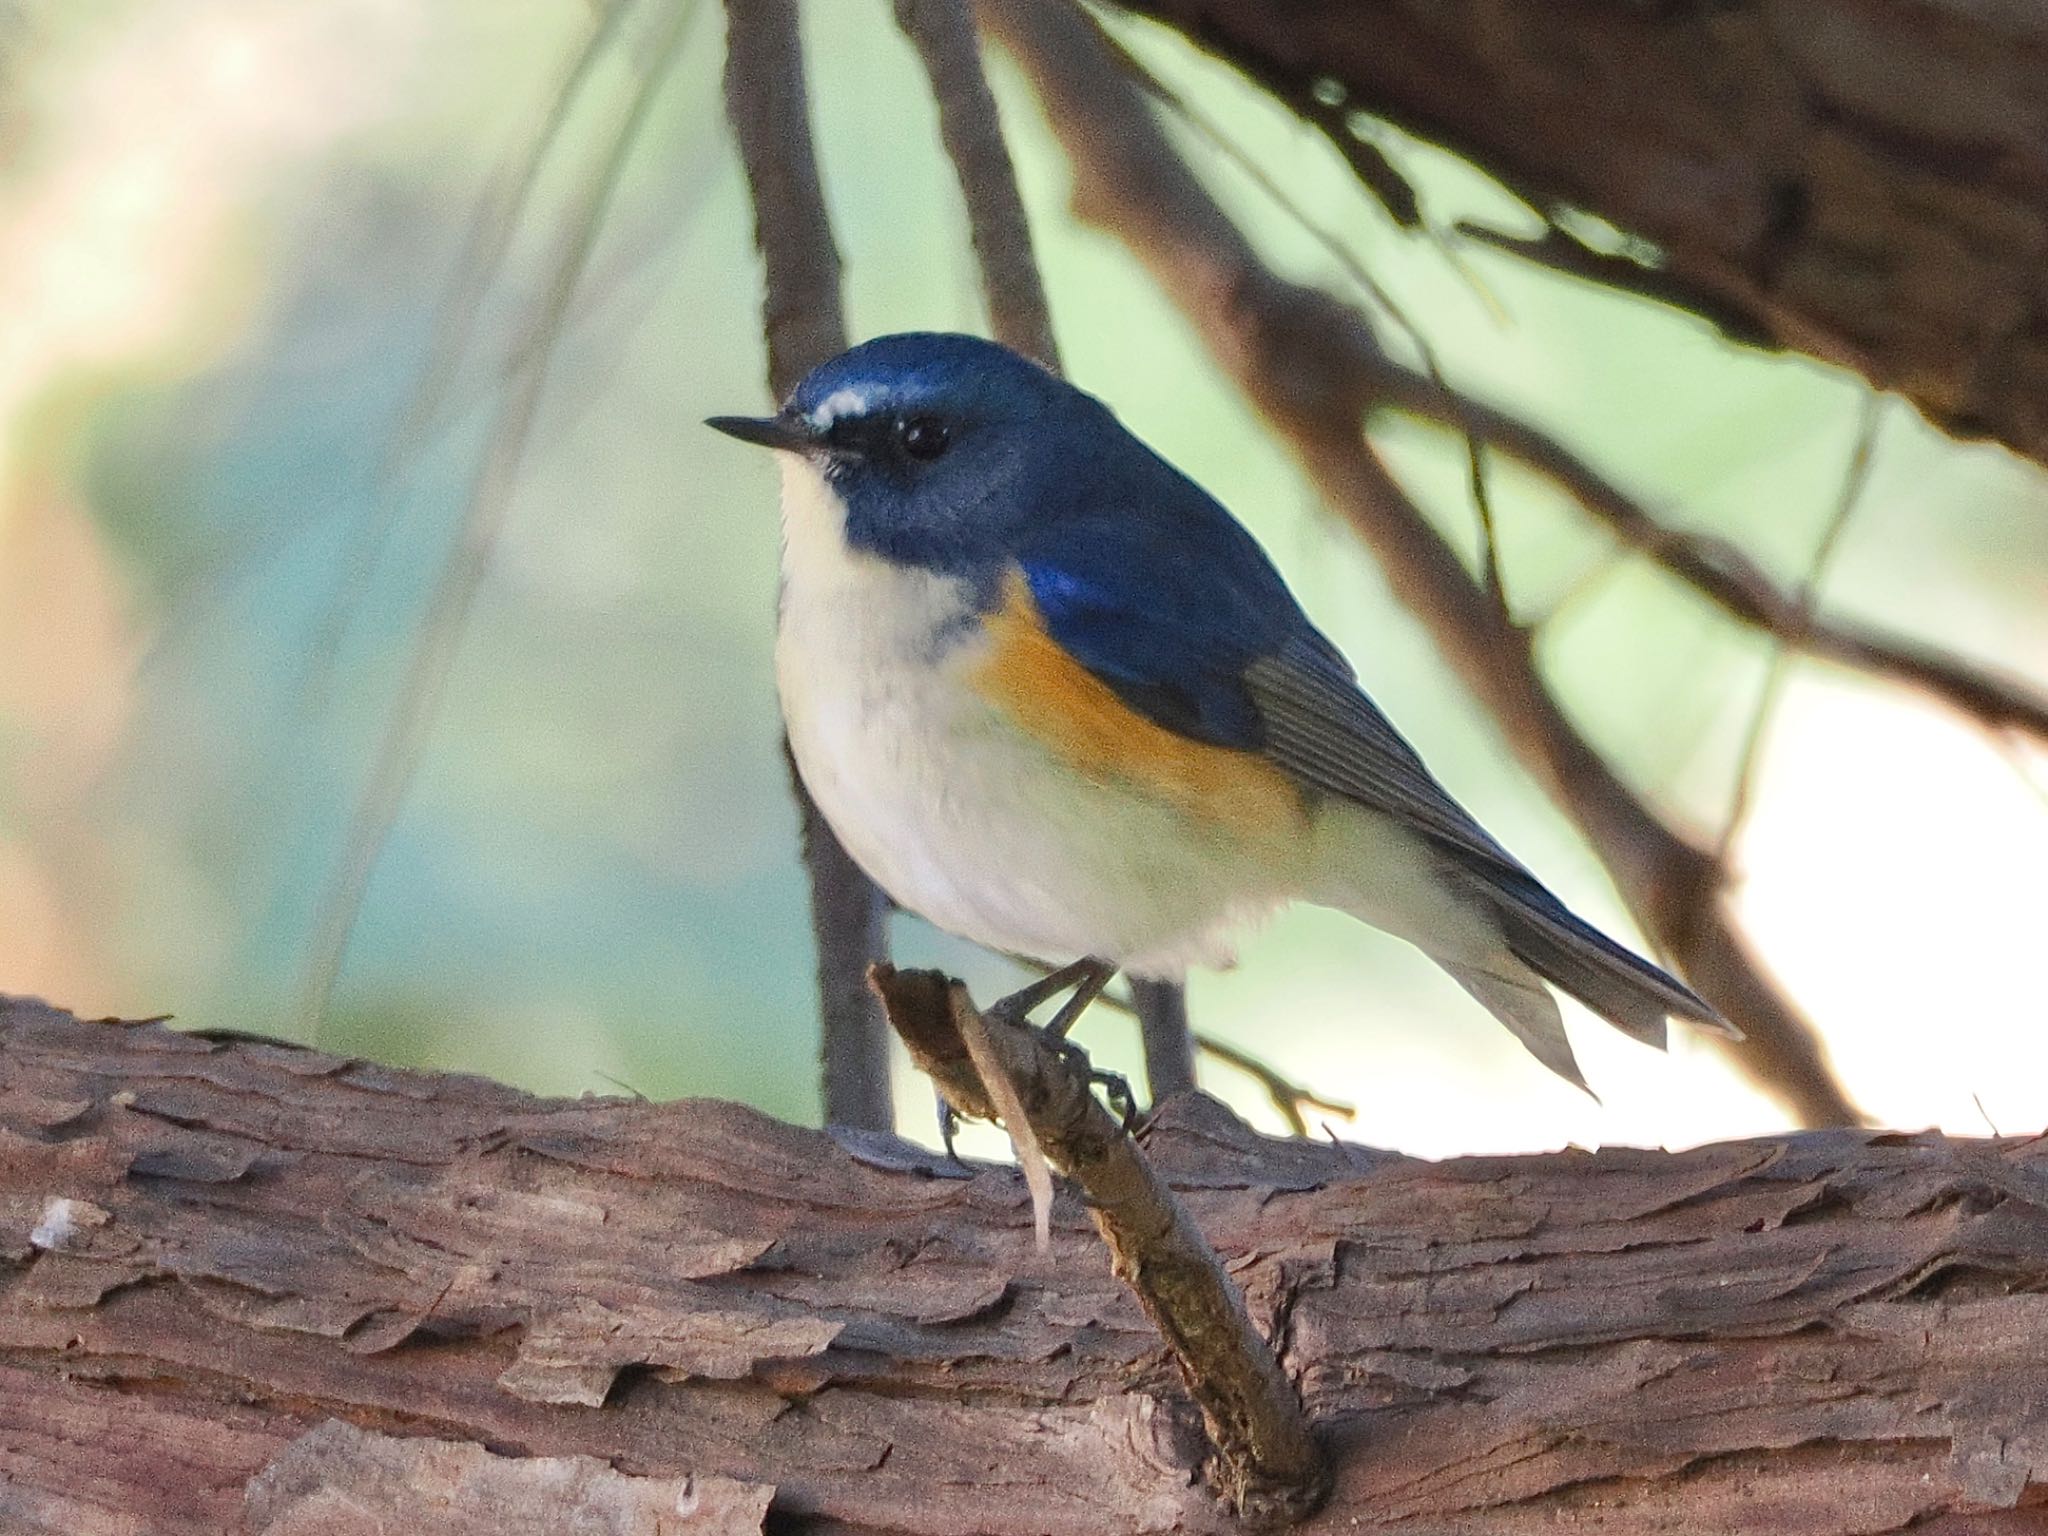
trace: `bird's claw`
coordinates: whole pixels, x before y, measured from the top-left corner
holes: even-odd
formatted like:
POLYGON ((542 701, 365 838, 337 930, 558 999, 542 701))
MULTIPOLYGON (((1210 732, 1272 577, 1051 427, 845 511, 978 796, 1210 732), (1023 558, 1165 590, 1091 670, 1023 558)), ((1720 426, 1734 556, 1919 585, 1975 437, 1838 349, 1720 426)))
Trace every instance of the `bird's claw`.
POLYGON ((1091 1089, 1102 1089, 1109 1108, 1117 1115, 1123 1130, 1129 1134, 1137 1124, 1137 1102, 1129 1082, 1122 1074, 1095 1068, 1085 1049, 1073 1040, 1044 1031, 1043 1036, 1046 1044, 1059 1056, 1066 1067, 1084 1079, 1091 1089))
POLYGON ((938 1129, 946 1156, 955 1165, 965 1167, 964 1161, 959 1155, 955 1143, 961 1118, 943 1093, 935 1091, 938 1129))

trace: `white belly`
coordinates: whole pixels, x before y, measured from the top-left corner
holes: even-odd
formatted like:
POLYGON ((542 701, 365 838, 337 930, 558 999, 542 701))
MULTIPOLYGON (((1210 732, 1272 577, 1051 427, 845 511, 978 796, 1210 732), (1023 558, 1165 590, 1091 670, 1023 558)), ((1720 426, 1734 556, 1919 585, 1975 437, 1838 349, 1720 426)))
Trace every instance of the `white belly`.
MULTIPOLYGON (((1143 975, 1176 976, 1192 964, 1227 963, 1231 930, 1279 905, 1299 882, 1238 843, 1219 840, 1176 809, 1128 788, 1087 781, 1011 724, 967 682, 985 641, 972 627, 955 624, 969 604, 961 584, 847 551, 835 527, 804 526, 837 510, 798 499, 823 496, 825 488, 786 484, 785 588, 777 650, 778 680, 791 746, 804 781, 853 858, 901 905, 947 930, 991 947, 1058 963, 1093 954, 1143 975)), ((804 465, 794 465, 788 478, 816 479, 804 465)))

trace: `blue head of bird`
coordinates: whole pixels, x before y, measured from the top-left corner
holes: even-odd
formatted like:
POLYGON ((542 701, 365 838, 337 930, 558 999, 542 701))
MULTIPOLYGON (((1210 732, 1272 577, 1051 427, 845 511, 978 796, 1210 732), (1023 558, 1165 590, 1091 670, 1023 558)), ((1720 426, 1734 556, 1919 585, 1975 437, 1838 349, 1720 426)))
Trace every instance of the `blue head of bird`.
POLYGON ((789 452, 828 488, 842 512, 846 545, 898 564, 972 578, 999 568, 1029 520, 1060 504, 1062 484, 1100 470, 1099 462, 1115 444, 1130 442, 1104 405, 1004 347, 961 334, 907 333, 867 341, 820 366, 799 383, 777 414, 766 418, 717 417, 708 424, 735 438, 789 452))

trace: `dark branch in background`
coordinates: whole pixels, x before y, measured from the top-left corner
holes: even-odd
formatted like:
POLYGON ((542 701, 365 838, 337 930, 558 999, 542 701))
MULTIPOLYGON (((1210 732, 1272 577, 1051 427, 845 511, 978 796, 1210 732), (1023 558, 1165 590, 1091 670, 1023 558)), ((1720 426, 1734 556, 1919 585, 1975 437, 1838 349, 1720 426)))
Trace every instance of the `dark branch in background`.
POLYGON ((1029 1126, 1008 1125, 1014 1138, 1032 1137, 1053 1165, 1080 1188, 1119 1278, 1128 1286, 1172 1353, 1184 1384, 1200 1408, 1215 1456, 1209 1469, 1218 1491, 1249 1521, 1266 1526, 1300 1519, 1320 1504, 1330 1489, 1330 1471, 1307 1423, 1299 1394, 1250 1318, 1240 1291, 1181 1203, 1057 1047, 1039 1031, 977 1014, 963 986, 933 971, 896 972, 883 966, 873 977, 894 1027, 958 1113, 980 1119, 998 1119, 998 1100, 1013 1097, 1029 1126), (1009 1090, 997 1090, 975 1066, 970 1040, 978 1034, 995 1049, 997 1075, 1008 1078, 1009 1090))
MULTIPOLYGON (((984 71, 969 0, 896 0, 897 22, 916 49, 930 79, 942 139, 959 181, 990 323, 996 339, 1058 372, 1060 366, 1057 339, 1032 246, 1028 221, 995 102, 984 71)), ((1139 1017, 1150 1093, 1154 1101, 1195 1084, 1184 987, 1168 983, 1133 984, 1133 1005, 1139 1017)))
POLYGON ((502 530, 566 318, 631 155, 684 37, 693 6, 674 3, 616 132, 604 149, 566 226, 568 231, 542 297, 534 343, 525 367, 513 373, 497 414, 450 552, 443 564, 389 719, 352 815, 336 872, 323 891, 301 983, 298 1026, 303 1036, 316 1040, 374 871, 411 784, 456 658, 466 621, 502 530))
POLYGON ((1219 362, 1295 452, 1330 506, 1345 516, 1373 550, 1396 594, 1428 628, 1446 659, 1493 716, 1522 761, 1582 829, 1650 938, 1702 993, 1750 1036, 1731 1058, 1806 1124, 1848 1123, 1859 1117, 1830 1072, 1812 1028, 1763 971, 1731 919, 1713 856, 1669 828, 1614 772, 1564 715, 1540 677, 1529 637, 1494 604, 1376 456, 1363 434, 1365 416, 1382 401, 1384 355, 1364 317, 1325 294, 1287 282, 1270 273, 1165 139, 1145 98, 1090 18, 1061 0, 983 0, 982 17, 1021 61, 1074 165, 1076 214, 1123 237, 1192 321, 1219 362))
POLYGON ((1132 1009, 1137 1016, 1150 1101, 1155 1104, 1175 1094, 1196 1088, 1195 1043, 1191 1030, 1184 986, 1171 983, 1133 978, 1129 983, 1132 1009))
MULTIPOLYGON (((810 132, 796 0, 726 0, 727 54, 724 85, 727 111, 753 200, 756 242, 764 264, 763 321, 769 388, 779 401, 812 368, 843 350, 847 342, 841 297, 839 258, 826 212, 810 132)), ((880 893, 852 861, 825 822, 792 766, 789 779, 800 810, 804 861, 809 876, 819 975, 824 1112, 827 1122, 870 1130, 893 1127, 886 1023, 865 979, 869 965, 887 960, 886 908, 880 893)))
POLYGON ((1042 280, 1034 257, 1028 222, 994 100, 981 64, 979 44, 966 0, 895 0, 897 22, 916 49, 931 81, 942 142, 958 176, 992 330, 996 340, 1056 371, 1061 364, 1042 280))
POLYGON ((1725 539, 1671 528, 1571 450, 1541 430, 1481 401, 1445 392, 1436 382, 1381 353, 1369 360, 1362 345, 1354 349, 1360 379, 1369 374, 1377 404, 1473 434, 1498 452, 1553 481, 1617 536, 1730 615, 1804 653, 1912 689, 1954 709, 1988 730, 2015 730, 2048 742, 2048 700, 2019 682, 1962 661, 1936 647, 1847 621, 1826 619, 1810 611, 1799 593, 1786 591, 1748 555, 1725 539))
POLYGON ((1322 1096, 1312 1089, 1285 1076, 1267 1063, 1221 1040, 1205 1035, 1195 1037, 1199 1049, 1252 1078, 1260 1084, 1294 1136, 1307 1137, 1309 1129, 1304 1110, 1311 1109, 1348 1120, 1355 1118, 1355 1107, 1322 1096))
MULTIPOLYGON (((1993 730, 2012 728, 2048 741, 2048 700, 2024 686, 1908 638, 1817 617, 1805 594, 1787 594, 1749 556, 1726 540, 1669 528, 1564 445, 1537 427, 1452 389, 1425 334, 1341 240, 1307 214, 1265 168, 1247 155, 1205 115, 1114 40, 1106 39, 1125 72, 1230 161, 1304 229, 1411 342, 1424 364, 1419 372, 1381 351, 1369 366, 1360 348, 1359 372, 1373 367, 1387 406, 1456 430, 1464 437, 1470 490, 1480 522, 1485 586, 1497 602, 1504 598, 1482 454, 1489 447, 1554 481, 1626 544, 1643 553, 1735 618, 1770 633, 1781 645, 1922 691, 1993 730)), ((1642 294, 1642 285, 1617 283, 1610 274, 1606 285, 1642 294)), ((1636 272, 1648 270, 1617 256, 1613 262, 1636 272)))
MULTIPOLYGON (((1243 0, 1118 0, 1122 9, 1156 16, 1240 69, 1345 147, 1351 119, 1320 110, 1330 97, 1457 153, 1572 234, 1567 210, 1585 209, 1656 251, 1657 295, 1728 327, 1841 364, 1907 399, 1952 435, 1990 437, 2048 464, 2048 300, 2039 287, 2041 229, 2048 224, 2048 179, 2040 176, 2039 83, 2048 48, 2048 21, 2037 6, 1930 0, 1906 6, 1845 6, 1837 0, 1774 0, 1774 4, 1556 4, 1549 0, 1502 0, 1485 5, 1247 3, 1243 0)), ((1576 261, 1564 239, 1543 240, 1532 254, 1552 265, 1576 261)), ((1579 263, 1601 282, 1627 275, 1589 257, 1579 263)))

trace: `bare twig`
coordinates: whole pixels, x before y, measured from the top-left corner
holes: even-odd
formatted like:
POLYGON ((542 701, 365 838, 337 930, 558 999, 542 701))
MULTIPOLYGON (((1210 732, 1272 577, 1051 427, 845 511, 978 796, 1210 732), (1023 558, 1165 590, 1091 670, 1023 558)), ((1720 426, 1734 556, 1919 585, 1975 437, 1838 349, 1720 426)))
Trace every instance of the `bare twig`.
MULTIPOLYGON (((1540 429, 1452 389, 1422 329, 1340 239, 1299 205, 1272 175, 1213 122, 1113 38, 1100 36, 1121 71, 1213 147, 1308 234, 1373 304, 1403 332, 1423 365, 1419 373, 1377 349, 1353 348, 1355 372, 1375 374, 1384 404, 1442 424, 1465 436, 1470 484, 1482 532, 1482 569, 1488 589, 1504 607, 1480 445, 1492 447, 1559 484, 1620 537, 1713 601, 1731 616, 1782 638, 1795 634, 1803 652, 1923 691, 1971 717, 1988 729, 2013 728, 2048 741, 2048 700, 2026 687, 1912 640, 1801 614, 1796 596, 1783 592, 1749 557, 1728 542, 1667 528, 1573 452, 1540 429)), ((1623 281, 1623 272, 1656 273, 1619 255, 1581 276, 1673 302, 1670 295, 1623 281)), ((1598 254, 1553 224, 1551 242, 1592 259, 1598 254)), ((1335 137, 1337 132, 1319 102, 1299 109, 1335 137)))
MULTIPOLYGON (((1455 403, 1461 398, 1448 382, 1435 349, 1424 331, 1380 280, 1330 228, 1313 218, 1276 178, 1215 121, 1167 83, 1138 56, 1104 32, 1097 31, 1102 46, 1110 51, 1119 68, 1136 84, 1188 126, 1231 163, 1323 250, 1377 309, 1405 335, 1443 399, 1455 403)), ((1488 487, 1482 441, 1471 429, 1464 430, 1469 486, 1480 537, 1480 567, 1484 589, 1505 617, 1510 608, 1500 565, 1497 527, 1488 487)), ((1354 159, 1354 168, 1375 192, 1380 191, 1354 159)))
POLYGON ((301 696, 305 716, 316 719, 324 710, 344 632, 361 606, 398 522, 402 501, 402 470, 420 451, 446 408, 459 370, 468 356, 482 307, 520 230, 545 168, 580 102, 596 68, 615 43, 622 24, 634 8, 632 0, 621 0, 599 11, 589 33, 567 68, 533 137, 475 213, 446 296, 439 309, 424 372, 374 474, 377 498, 369 514, 352 524, 336 561, 340 578, 317 619, 308 652, 311 667, 301 696))
POLYGON ((686 31, 693 6, 678 0, 671 8, 641 80, 611 143, 596 168, 569 223, 569 233, 540 304, 541 322, 530 365, 514 377, 498 415, 451 550, 429 602, 420 641, 411 655, 399 697, 354 810, 336 872, 323 895, 301 983, 299 1021, 305 1037, 316 1039, 374 870, 411 782, 455 660, 467 616, 488 565, 510 504, 568 308, 582 278, 628 161, 686 31))
POLYGON ((1213 1036, 1198 1033, 1194 1039, 1199 1049, 1258 1081, 1295 1136, 1306 1137, 1309 1129, 1303 1108, 1314 1109, 1349 1120, 1355 1117, 1355 1107, 1322 1096, 1306 1086, 1289 1079, 1267 1063, 1213 1036))
POLYGON ((971 1057, 963 1029, 983 1031, 1040 1147, 1054 1166, 1080 1187, 1119 1278, 1130 1288, 1172 1353, 1189 1393, 1200 1407, 1215 1453, 1212 1468, 1219 1492, 1247 1519, 1265 1525, 1297 1519, 1312 1511, 1330 1491, 1329 1469, 1307 1423, 1299 1395, 1250 1319, 1241 1294, 1173 1191, 1155 1173, 1122 1127, 1095 1099, 1083 1075, 1039 1032, 978 1014, 963 985, 934 971, 898 972, 884 965, 872 978, 897 1031, 958 1112, 978 1118, 997 1118, 997 1105, 971 1057))
POLYGON ((1446 397, 1437 382, 1382 355, 1375 364, 1359 354, 1359 373, 1372 372, 1378 404, 1473 434, 1508 457, 1555 482, 1621 540, 1694 589, 1734 619, 1791 643, 1801 652, 1916 691, 1954 709, 1989 731, 2014 730, 2048 743, 2048 699, 2019 682, 1962 661, 1936 647, 1850 622, 1803 614, 1797 593, 1787 592, 1749 556, 1726 540, 1670 528, 1578 455, 1535 426, 1468 396, 1446 397))
POLYGON ((1371 450, 1361 431, 1365 415, 1379 400, 1384 356, 1363 317, 1327 295, 1285 281, 1270 272, 1173 150, 1089 18, 1062 0, 983 0, 983 20, 1018 55, 1074 163, 1076 211, 1122 237, 1194 322, 1214 355, 1292 448, 1330 505, 1349 520, 1377 555, 1395 593, 1427 625, 1447 660, 1498 721, 1517 754, 1584 831, 1652 941, 1750 1038, 1733 1059, 1807 1124, 1853 1122, 1859 1116, 1831 1074, 1812 1027, 1767 977, 1732 922, 1711 855, 1673 831, 1632 791, 1567 719, 1538 674, 1528 635, 1511 625, 1371 450))
POLYGON ((1028 221, 994 101, 983 68, 967 0, 895 0, 897 22, 916 49, 930 78, 942 140, 956 171, 967 212, 991 327, 997 340, 1057 371, 1058 349, 1040 274, 1034 257, 1028 221))
POLYGON ((810 132, 804 64, 795 0, 725 0, 728 25, 724 86, 727 112, 753 200, 756 244, 764 264, 763 318, 769 389, 780 400, 809 370, 845 349, 847 337, 840 286, 840 261, 827 214, 810 132))
POLYGON ((1808 572, 1795 599, 1795 627, 1776 636, 1739 756, 1728 810, 1714 852, 1715 862, 1725 870, 1748 817, 1763 746, 1788 676, 1790 656, 1813 626, 1821 586, 1843 533, 1867 483, 1882 417, 1883 396, 1873 391, 1866 394, 1857 435, 1837 498, 1811 559, 1808 572))
MULTIPOLYGON (((827 216, 810 135, 803 60, 795 0, 727 0, 726 106, 753 199, 756 241, 764 262, 763 322, 770 390, 781 399, 809 370, 846 348, 838 255, 827 216)), ((800 812, 805 866, 809 875, 819 974, 824 1111, 828 1123, 883 1130, 894 1124, 889 1091, 886 1023, 865 982, 867 967, 887 956, 886 911, 881 895, 845 853, 791 765, 790 779, 800 812)))
POLYGON ((1631 253, 1596 250, 1574 235, 1562 223, 1569 210, 1550 209, 1542 236, 1531 238, 1470 223, 1459 224, 1453 233, 1475 243, 1511 253, 1533 263, 1605 288, 1630 293, 1701 317, 1731 341, 1747 346, 1774 350, 1781 345, 1754 316, 1670 271, 1661 261, 1636 259, 1631 253))

